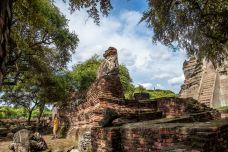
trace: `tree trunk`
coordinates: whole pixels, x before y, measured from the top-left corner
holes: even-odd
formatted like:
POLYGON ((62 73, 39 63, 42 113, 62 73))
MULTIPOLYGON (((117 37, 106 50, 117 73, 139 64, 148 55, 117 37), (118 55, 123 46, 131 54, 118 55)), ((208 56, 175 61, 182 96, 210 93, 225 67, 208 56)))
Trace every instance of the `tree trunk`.
POLYGON ((0 0, 0 85, 1 87, 4 73, 6 70, 5 66, 7 54, 8 53, 8 49, 9 33, 11 23, 12 15, 12 0, 0 0))
POLYGON ((27 122, 28 120, 28 125, 32 124, 31 123, 31 118, 33 110, 29 110, 31 111, 28 111, 28 119, 27 122))
POLYGON ((39 111, 38 120, 38 124, 40 124, 40 120, 43 114, 44 109, 45 105, 46 104, 41 104, 39 107, 39 111))

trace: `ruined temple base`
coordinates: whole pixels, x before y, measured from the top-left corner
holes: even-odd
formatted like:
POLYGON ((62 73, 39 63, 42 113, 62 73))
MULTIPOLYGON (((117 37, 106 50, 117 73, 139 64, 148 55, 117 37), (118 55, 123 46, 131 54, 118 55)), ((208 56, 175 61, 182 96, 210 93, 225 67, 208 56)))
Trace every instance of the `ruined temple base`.
POLYGON ((92 143, 93 151, 100 152, 151 152, 158 151, 193 152, 217 152, 219 151, 224 152, 228 150, 228 121, 224 120, 216 120, 208 122, 196 122, 184 123, 179 119, 180 122, 174 119, 161 119, 154 121, 148 121, 137 123, 127 124, 120 127, 98 128, 93 128, 92 133, 92 143))
POLYGON ((94 152, 142 152, 165 151, 190 151, 201 152, 212 151, 210 152, 225 151, 228 147, 226 147, 228 141, 228 119, 221 119, 221 114, 216 110, 208 107, 190 98, 189 99, 173 98, 164 98, 153 101, 138 101, 134 100, 130 101, 102 98, 100 98, 98 103, 92 104, 84 103, 71 113, 72 122, 71 127, 68 133, 68 137, 74 138, 78 142, 78 146, 83 150, 89 147, 94 152), (99 126, 99 122, 103 120, 105 116, 104 113, 104 109, 111 109, 117 113, 120 116, 112 121, 112 126, 108 127, 103 127, 99 126), (88 106, 83 106, 85 104, 88 106))

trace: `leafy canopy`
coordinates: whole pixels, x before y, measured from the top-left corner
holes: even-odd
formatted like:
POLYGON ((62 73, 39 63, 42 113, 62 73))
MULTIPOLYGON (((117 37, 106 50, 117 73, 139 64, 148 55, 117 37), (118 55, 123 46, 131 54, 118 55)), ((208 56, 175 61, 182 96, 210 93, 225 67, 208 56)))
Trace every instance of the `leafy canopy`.
MULTIPOLYGON (((97 71, 100 65, 103 60, 101 59, 96 55, 86 61, 82 63, 78 64, 74 66, 73 71, 70 72, 69 75, 73 80, 73 82, 78 90, 81 91, 86 91, 89 87, 96 79, 96 77, 97 71)), ((119 72, 120 78, 121 84, 122 82, 124 92, 126 92, 132 88, 132 80, 129 73, 127 68, 123 65, 120 65, 119 68, 119 72)))
MULTIPOLYGON (((153 39, 154 42, 160 42, 166 45, 171 47, 175 50, 181 48, 186 50, 189 55, 196 55, 200 59, 206 58, 206 59, 210 60, 215 64, 219 63, 220 65, 228 56, 228 1, 226 0, 148 0, 148 9, 144 13, 141 21, 145 21, 147 23, 148 27, 152 29, 154 34, 153 39)), ((70 6, 72 11, 79 10, 83 8, 87 9, 90 17, 94 18, 96 23, 99 23, 99 14, 108 15, 111 9, 112 9, 111 0, 70 0, 70 6)))
POLYGON ((70 7, 72 12, 76 10, 85 9, 86 9, 89 15, 89 17, 93 18, 95 23, 98 24, 100 23, 100 14, 104 14, 102 15, 107 16, 112 8, 111 1, 109 0, 69 0, 70 7))
POLYGON ((228 54, 228 1, 226 0, 149 0, 148 3, 149 7, 147 11, 145 11, 143 17, 141 21, 145 21, 149 28, 153 29, 154 33, 153 38, 154 42, 161 42, 166 45, 171 46, 175 46, 177 43, 177 47, 185 49, 189 55, 196 55, 199 59, 206 58, 210 60, 214 63, 221 63, 227 58, 228 54))
POLYGON ((78 42, 78 38, 74 33, 69 31, 68 26, 68 22, 64 15, 62 15, 58 8, 53 5, 47 0, 36 0, 30 1, 26 0, 14 1, 13 10, 14 15, 13 18, 13 23, 11 29, 11 40, 10 51, 8 57, 7 64, 6 62, 7 70, 4 80, 5 84, 15 84, 19 80, 23 80, 28 73, 37 74, 43 73, 47 75, 53 72, 58 72, 64 70, 66 67, 67 62, 71 59, 71 55, 75 50, 78 42))
POLYGON ((34 0, 32 1, 25 0, 15 1, 13 5, 13 13, 14 13, 11 30, 11 44, 9 50, 8 59, 6 64, 7 70, 4 79, 4 86, 1 88, 5 93, 3 97, 4 101, 24 107, 28 112, 31 118, 32 111, 37 107, 44 109, 45 104, 60 101, 64 101, 68 95, 69 87, 69 82, 67 76, 64 75, 66 69, 66 65, 77 47, 78 39, 75 33, 69 31, 68 26, 68 22, 64 15, 60 12, 58 8, 51 4, 49 0, 34 0))

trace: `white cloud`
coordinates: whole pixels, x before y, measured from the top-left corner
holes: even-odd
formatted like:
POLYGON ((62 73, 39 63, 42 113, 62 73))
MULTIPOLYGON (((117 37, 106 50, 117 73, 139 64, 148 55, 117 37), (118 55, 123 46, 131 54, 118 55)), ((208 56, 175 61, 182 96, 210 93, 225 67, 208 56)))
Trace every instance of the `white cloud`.
POLYGON ((160 84, 156 84, 156 89, 166 89, 160 84))
POLYGON ((139 83, 141 84, 137 84, 134 86, 139 86, 140 85, 147 89, 153 89, 153 86, 155 86, 151 83, 139 83))
POLYGON ((178 77, 175 77, 171 79, 168 80, 168 83, 172 85, 179 85, 183 83, 184 79, 184 75, 182 75, 178 77))
POLYGON ((126 65, 133 79, 135 84, 143 84, 150 89, 154 87, 159 88, 163 87, 178 92, 180 86, 173 86, 177 80, 176 79, 182 75, 182 64, 185 58, 185 53, 181 52, 177 52, 175 53, 166 47, 160 44, 154 45, 151 38, 152 32, 146 28, 145 24, 138 24, 142 14, 136 11, 131 11, 125 10, 121 12, 119 16, 110 16, 107 18, 102 18, 100 26, 95 25, 92 19, 90 19, 85 11, 76 12, 70 16, 65 4, 58 2, 57 4, 61 9, 69 20, 69 26, 70 30, 74 31, 79 36, 80 42, 75 54, 73 56, 72 61, 69 65, 69 67, 77 63, 84 61, 89 58, 95 54, 102 55, 103 52, 110 46, 116 47, 118 50, 119 59, 119 63, 126 65), (151 84, 159 84, 159 86, 153 85, 151 84))

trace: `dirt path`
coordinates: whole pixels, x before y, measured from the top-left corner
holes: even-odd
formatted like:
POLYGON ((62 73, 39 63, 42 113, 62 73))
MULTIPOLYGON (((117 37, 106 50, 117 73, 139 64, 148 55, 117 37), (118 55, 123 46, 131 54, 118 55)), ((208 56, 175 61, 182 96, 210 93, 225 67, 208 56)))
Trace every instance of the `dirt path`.
POLYGON ((63 139, 58 139, 52 140, 52 138, 51 140, 52 136, 44 136, 44 138, 48 146, 48 147, 51 151, 52 152, 61 152, 76 144, 75 141, 74 141, 71 139, 67 139, 61 138, 63 139))
POLYGON ((11 142, 12 141, 4 141, 0 140, 0 152, 10 152, 8 148, 8 147, 11 142))
MULTIPOLYGON (((58 139, 52 140, 51 138, 53 137, 50 135, 46 135, 48 136, 43 136, 45 141, 46 141, 47 145, 51 152, 61 152, 76 144, 75 141, 74 141, 70 139, 58 139)), ((4 141, 0 139, 0 152, 11 152, 8 148, 9 145, 12 141, 7 140, 9 141, 4 140, 4 141)))

